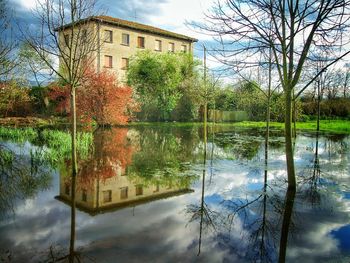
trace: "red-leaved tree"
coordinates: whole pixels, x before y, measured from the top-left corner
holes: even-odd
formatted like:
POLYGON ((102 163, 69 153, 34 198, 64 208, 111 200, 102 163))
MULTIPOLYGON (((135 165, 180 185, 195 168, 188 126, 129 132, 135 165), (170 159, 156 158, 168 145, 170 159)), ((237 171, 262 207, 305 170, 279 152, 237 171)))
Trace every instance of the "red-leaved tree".
POLYGON ((62 115, 66 115, 70 113, 70 91, 68 86, 64 86, 60 85, 57 83, 53 83, 49 85, 48 90, 48 97, 50 102, 53 106, 56 113, 62 115))
MULTIPOLYGON (((100 126, 119 124, 126 124, 132 115, 132 113, 138 111, 138 106, 132 97, 133 92, 131 87, 121 84, 114 73, 104 71, 97 73, 92 69, 88 69, 81 84, 78 88, 76 93, 77 105, 77 116, 80 121, 84 123, 90 123, 94 120, 100 126)), ((68 86, 60 86, 57 84, 52 84, 49 88, 49 99, 54 103, 56 113, 63 114, 70 114, 70 90, 68 86)))
POLYGON ((137 106, 132 97, 133 92, 131 87, 121 84, 114 73, 104 71, 97 73, 92 70, 89 70, 84 79, 84 81, 78 90, 77 99, 78 116, 80 116, 81 121, 89 122, 95 120, 100 126, 118 124, 124 124, 128 122, 132 112, 137 110, 137 106))

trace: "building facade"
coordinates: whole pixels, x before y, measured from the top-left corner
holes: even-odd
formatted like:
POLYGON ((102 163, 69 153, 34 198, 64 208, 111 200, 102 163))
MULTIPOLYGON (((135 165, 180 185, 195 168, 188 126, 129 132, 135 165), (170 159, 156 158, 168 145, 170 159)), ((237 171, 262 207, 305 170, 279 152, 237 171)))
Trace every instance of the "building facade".
MULTIPOLYGON (((120 19, 107 16, 96 16, 89 18, 82 23, 87 29, 95 31, 97 35, 96 40, 96 50, 92 64, 98 72, 106 69, 117 74, 119 80, 125 80, 125 73, 129 64, 130 58, 138 52, 144 50, 150 50, 156 52, 176 52, 193 53, 193 46, 197 39, 158 28, 138 23, 120 19)), ((69 24, 60 30, 60 38, 62 41, 69 42, 69 24)), ((84 37, 85 33, 80 36, 84 37)))
MULTIPOLYGON (((171 185, 150 184, 144 185, 144 182, 141 177, 134 176, 130 179, 129 175, 118 166, 115 170, 115 175, 109 178, 102 178, 94 171, 91 172, 91 176, 78 176, 76 180, 75 193, 75 201, 76 207, 80 210, 93 215, 117 210, 132 206, 132 207, 158 200, 194 192, 189 185, 185 186, 171 185)), ((70 177, 65 176, 65 173, 60 173, 60 190, 59 195, 55 198, 71 206, 72 199, 72 183, 70 177)))

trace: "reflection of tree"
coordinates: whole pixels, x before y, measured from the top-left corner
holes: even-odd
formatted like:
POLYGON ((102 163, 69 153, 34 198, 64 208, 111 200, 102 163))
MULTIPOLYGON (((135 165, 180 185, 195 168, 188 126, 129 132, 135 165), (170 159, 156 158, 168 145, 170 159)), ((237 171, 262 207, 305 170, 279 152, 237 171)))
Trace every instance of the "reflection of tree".
POLYGON ((222 148, 226 152, 230 155, 230 158, 240 159, 251 160, 257 155, 259 148, 261 144, 261 139, 254 136, 254 137, 250 134, 246 134, 239 132, 241 133, 232 133, 228 134, 222 133, 217 134, 214 140, 215 144, 222 148))
POLYGON ((315 143, 310 147, 308 149, 312 150, 314 155, 309 166, 302 175, 299 190, 301 199, 317 206, 321 205, 322 194, 327 194, 330 189, 327 185, 330 181, 334 181, 334 173, 335 171, 339 172, 346 171, 347 155, 347 144, 345 141, 343 136, 329 136, 321 137, 325 140, 321 145, 324 146, 324 150, 323 157, 329 158, 329 160, 323 160, 320 162, 320 136, 318 132, 316 134, 315 143), (326 151, 332 148, 331 155, 328 155, 326 151), (321 162, 322 164, 322 170, 321 167, 321 162))
POLYGON ((269 127, 267 126, 265 137, 264 179, 262 188, 260 191, 252 193, 246 193, 247 196, 251 196, 250 198, 242 199, 224 200, 222 203, 227 211, 228 213, 226 223, 229 230, 233 227, 235 218, 240 217, 243 221, 243 226, 249 233, 247 253, 247 257, 254 262, 275 262, 276 258, 275 249, 276 251, 276 237, 278 221, 283 210, 280 198, 268 183, 268 168, 270 137, 269 127))
POLYGON ((249 241, 247 252, 247 257, 254 261, 265 262, 275 262, 275 248, 278 218, 280 218, 280 214, 283 209, 281 206, 281 202, 280 198, 267 183, 267 171, 265 171, 265 176, 264 185, 260 193, 257 193, 255 197, 243 200, 225 200, 223 203, 228 213, 226 226, 230 229, 234 226, 234 218, 238 217, 242 219, 244 229, 248 231, 249 235, 248 239, 249 241))
POLYGON ((83 262, 81 258, 81 254, 75 249, 76 221, 76 205, 75 207, 76 199, 75 201, 76 195, 75 191, 76 189, 76 175, 75 177, 74 174, 71 177, 71 188, 73 192, 72 191, 71 200, 71 216, 70 221, 71 219, 70 230, 69 253, 65 252, 65 250, 63 249, 55 248, 54 246, 50 246, 47 256, 44 256, 45 260, 41 262, 65 262, 74 263, 75 261, 79 262, 83 262))
POLYGON ((199 256, 201 252, 202 236, 203 229, 207 229, 211 228, 216 229, 213 219, 217 216, 215 212, 209 208, 205 201, 205 182, 206 172, 207 166, 206 168, 207 150, 207 127, 205 121, 204 126, 204 139, 203 162, 202 180, 201 195, 201 200, 200 205, 192 204, 188 205, 186 209, 186 213, 192 216, 191 217, 189 223, 199 220, 199 233, 198 252, 197 256, 199 256))
MULTIPOLYGON (((87 262, 87 258, 91 263, 95 261, 90 258, 83 257, 81 252, 76 250, 75 246, 76 232, 76 205, 71 205, 71 217, 70 234, 69 249, 69 253, 66 253, 65 250, 59 247, 50 246, 47 255, 44 255, 45 260, 41 260, 40 262, 67 262, 71 263, 78 262, 87 262)), ((75 192, 76 188, 76 176, 71 176, 71 187, 74 191, 71 196, 71 204, 73 204, 77 201, 75 200, 76 196, 75 192)))
POLYGON ((13 209, 13 203, 20 199, 22 200, 33 197, 40 191, 49 187, 51 183, 51 171, 45 158, 45 151, 41 148, 35 148, 30 151, 29 156, 27 156, 23 153, 23 149, 18 151, 13 150, 5 146, 0 144, 0 215, 5 216, 10 209, 13 209))
POLYGON ((192 174, 189 170, 191 163, 196 162, 198 158, 199 154, 195 152, 198 142, 198 137, 194 134, 192 129, 177 129, 165 128, 159 127, 161 128, 149 128, 145 129, 141 128, 137 131, 142 135, 139 139, 139 151, 133 155, 132 163, 128 168, 128 174, 131 178, 135 177, 144 184, 176 186, 181 188, 189 186, 196 176, 192 174))
POLYGON ((302 180, 302 185, 301 190, 305 190, 301 192, 302 198, 311 202, 311 204, 319 204, 320 202, 321 196, 319 191, 319 187, 321 183, 321 172, 319 160, 319 132, 317 132, 316 135, 316 139, 314 152, 314 157, 312 163, 312 168, 310 171, 310 175, 306 175, 302 180))
POLYGON ((132 144, 131 140, 128 136, 128 128, 99 129, 94 132, 94 139, 93 143, 94 147, 94 153, 87 159, 81 162, 78 177, 78 187, 87 188, 91 187, 96 179, 103 182, 105 180, 112 177, 125 174, 127 166, 131 164, 132 160, 132 156, 137 148, 136 146, 132 144))
POLYGON ((280 263, 285 262, 287 246, 288 236, 290 231, 290 227, 292 220, 292 216, 294 204, 294 202, 296 190, 292 188, 288 188, 287 191, 285 199, 283 217, 281 233, 280 242, 279 257, 279 261, 280 263))

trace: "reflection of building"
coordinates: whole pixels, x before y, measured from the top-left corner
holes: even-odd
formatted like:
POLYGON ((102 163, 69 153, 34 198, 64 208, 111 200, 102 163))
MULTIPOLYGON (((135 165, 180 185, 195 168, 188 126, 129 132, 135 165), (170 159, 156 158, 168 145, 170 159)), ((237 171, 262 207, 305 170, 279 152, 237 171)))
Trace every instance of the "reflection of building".
MULTIPOLYGON (((136 184, 131 181, 128 176, 124 175, 124 176, 117 175, 103 180, 95 177, 87 186, 78 176, 77 180, 76 191, 76 207, 81 210, 90 214, 90 215, 94 215, 119 209, 130 206, 133 206, 165 198, 192 192, 190 189, 181 189, 177 187, 154 185, 144 186, 140 184, 136 184)), ((71 200, 71 184, 64 175, 60 175, 60 194, 55 198, 69 204, 71 200)))

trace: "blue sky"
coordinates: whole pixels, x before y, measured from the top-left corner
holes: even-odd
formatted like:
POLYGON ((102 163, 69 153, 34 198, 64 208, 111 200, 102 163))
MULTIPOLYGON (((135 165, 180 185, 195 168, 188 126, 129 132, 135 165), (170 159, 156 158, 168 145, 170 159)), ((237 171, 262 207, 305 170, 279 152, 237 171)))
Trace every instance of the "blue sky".
MULTIPOLYGON (((195 44, 194 52, 196 57, 201 58, 203 57, 202 45, 204 42, 209 46, 215 42, 206 35, 197 33, 194 29, 189 27, 187 22, 196 21, 200 23, 213 5, 215 0, 128 0, 98 0, 97 4, 105 15, 116 17, 123 19, 139 22, 175 32, 199 39, 199 42, 195 44)), ((32 30, 35 30, 35 18, 33 14, 33 9, 35 8, 37 0, 7 0, 9 8, 13 10, 14 16, 19 24, 27 26, 32 30)), ((219 66, 218 62, 212 60, 208 57, 207 65, 210 69, 219 66)))
MULTIPOLYGON (((206 39, 206 36, 198 34, 191 29, 186 25, 186 21, 199 21, 204 17, 204 13, 211 7, 213 0, 139 0, 116 0, 112 1, 104 0, 100 0, 97 2, 101 9, 106 15, 147 24, 194 37, 202 40, 206 39)), ((33 8, 35 8, 36 0, 8 0, 9 6, 14 12, 17 19, 29 25, 34 22, 32 11, 33 8)))
MULTIPOLYGON (((202 58, 202 44, 205 43, 209 50, 210 48, 217 45, 209 36, 197 33, 193 29, 186 25, 186 22, 194 21, 201 22, 205 17, 205 13, 210 13, 209 11, 217 0, 112 0, 99 0, 98 4, 106 15, 147 24, 157 27, 165 29, 199 39, 200 41, 196 43, 194 52, 196 57, 202 58)), ((41 0, 7 0, 18 21, 28 26, 32 24, 34 19, 31 9, 35 8, 36 1, 41 0)), ((207 66, 212 69, 222 66, 213 57, 207 56, 207 66)), ((35 24, 30 28, 35 31, 35 24)))

